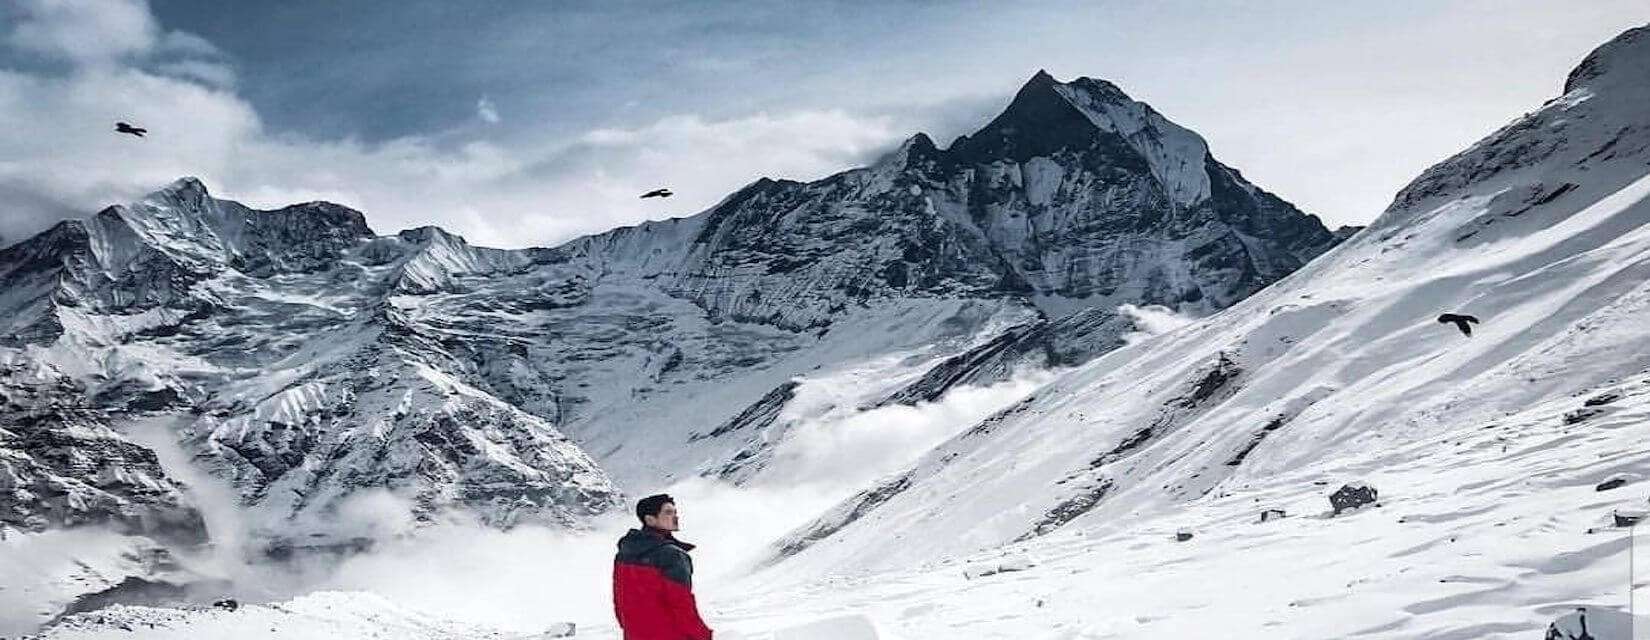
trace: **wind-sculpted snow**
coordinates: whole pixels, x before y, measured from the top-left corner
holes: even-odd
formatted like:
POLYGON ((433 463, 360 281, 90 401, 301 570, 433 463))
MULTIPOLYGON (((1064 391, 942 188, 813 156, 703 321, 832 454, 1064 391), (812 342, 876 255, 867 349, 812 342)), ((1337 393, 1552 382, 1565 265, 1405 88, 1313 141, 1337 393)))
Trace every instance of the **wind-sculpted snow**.
MULTIPOLYGON (((942 444, 903 475, 899 493, 853 511, 854 523, 830 516, 799 532, 806 549, 786 540, 779 548, 796 556, 776 566, 796 572, 894 568, 1064 531, 1107 529, 1254 491, 1314 491, 1313 486, 1278 487, 1273 478, 1309 469, 1323 477, 1346 471, 1324 494, 1348 480, 1390 473, 1415 461, 1383 452, 1401 448, 1418 456, 1417 443, 1475 438, 1510 413, 1559 404, 1640 378, 1650 369, 1642 320, 1650 307, 1650 121, 1650 41, 1635 29, 1593 54, 1567 93, 1422 174, 1375 223, 1325 256, 1254 296, 1189 326, 1101 355, 1036 392, 1030 400, 942 444), (1469 313, 1482 320, 1470 338, 1434 320, 1442 312, 1469 313), (901 531, 904 544, 885 544, 887 531, 901 531)), ((1550 418, 1558 428, 1582 428, 1596 415, 1578 401, 1550 418)), ((1611 452, 1598 435, 1599 448, 1576 451, 1571 458, 1578 469, 1611 452)), ((1384 505, 1407 489, 1378 481, 1384 505)), ((1514 466, 1483 469, 1489 477, 1519 473, 1514 466)), ((1509 447, 1526 446, 1517 435, 1503 434, 1509 447)), ((1641 456, 1630 471, 1649 473, 1641 456)))

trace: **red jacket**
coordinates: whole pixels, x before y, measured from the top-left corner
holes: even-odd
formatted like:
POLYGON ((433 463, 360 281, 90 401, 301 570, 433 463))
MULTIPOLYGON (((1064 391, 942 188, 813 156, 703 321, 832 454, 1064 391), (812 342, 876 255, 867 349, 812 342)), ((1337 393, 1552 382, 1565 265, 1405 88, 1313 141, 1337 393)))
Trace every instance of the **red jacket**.
POLYGON ((646 528, 631 530, 619 541, 614 563, 613 594, 615 613, 626 640, 711 640, 712 633, 699 616, 691 588, 692 562, 688 552, 695 546, 674 539, 669 532, 646 528))

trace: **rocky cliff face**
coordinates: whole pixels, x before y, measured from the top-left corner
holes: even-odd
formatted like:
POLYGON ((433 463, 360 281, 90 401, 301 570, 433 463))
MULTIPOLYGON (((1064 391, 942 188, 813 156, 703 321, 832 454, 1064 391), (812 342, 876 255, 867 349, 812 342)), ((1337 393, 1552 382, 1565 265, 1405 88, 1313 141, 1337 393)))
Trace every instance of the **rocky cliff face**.
MULTIPOLYGON (((1026 366, 1073 366, 1117 346, 1131 323, 1116 313, 1117 304, 1159 304, 1195 316, 1223 308, 1293 271, 1337 241, 1322 225, 1214 160, 1201 139, 1101 80, 1061 83, 1039 72, 989 126, 942 149, 920 133, 876 164, 807 183, 761 179, 697 216, 618 229, 546 249, 488 250, 433 226, 377 237, 359 212, 323 202, 262 211, 212 197, 198 180, 183 179, 137 203, 118 205, 0 251, 0 345, 15 359, 55 368, 108 418, 108 443, 139 413, 166 428, 197 463, 228 483, 261 532, 273 538, 328 539, 361 496, 387 492, 419 519, 467 516, 499 527, 536 520, 570 526, 618 504, 618 485, 644 485, 695 472, 749 478, 784 434, 791 393, 817 371, 904 352, 920 374, 863 398, 869 404, 933 400, 958 384, 988 384, 1026 366)), ((188 501, 136 447, 110 463, 150 479, 143 494, 87 508, 113 517, 144 505, 186 508, 188 501)), ((44 502, 17 498, 11 521, 39 524, 44 502)), ((57 466, 53 472, 71 479, 87 469, 57 466)), ((88 520, 45 515, 53 526, 88 520)))
POLYGON ((1337 242, 1319 221, 1244 180, 1240 174, 1214 160, 1202 139, 1105 82, 1086 78, 1062 84, 1040 71, 996 120, 942 150, 920 133, 876 165, 808 183, 763 179, 741 190, 695 220, 688 255, 667 272, 667 288, 719 316, 800 329, 823 327, 848 304, 871 297, 951 296, 1024 298, 1055 318, 1081 308, 1125 302, 1163 304, 1198 314, 1222 308, 1292 271, 1337 242))
POLYGON ((155 452, 109 429, 109 415, 84 403, 84 386, 52 369, 12 360, 0 363, 0 525, 31 531, 99 524, 124 533, 186 544, 203 543, 207 537, 202 517, 181 485, 163 469, 155 452))

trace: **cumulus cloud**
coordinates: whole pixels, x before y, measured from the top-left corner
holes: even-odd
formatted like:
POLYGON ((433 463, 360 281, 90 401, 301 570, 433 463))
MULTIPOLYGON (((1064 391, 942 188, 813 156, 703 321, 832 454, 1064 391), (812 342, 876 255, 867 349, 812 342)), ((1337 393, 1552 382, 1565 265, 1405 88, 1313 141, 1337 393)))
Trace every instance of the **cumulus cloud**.
POLYGON ((129 68, 48 78, 0 70, 0 117, 35 135, 0 139, 0 155, 30 161, 0 164, 0 199, 18 208, 0 223, 0 235, 18 239, 71 212, 82 217, 109 203, 131 200, 182 175, 202 176, 214 194, 266 208, 321 198, 361 209, 382 234, 421 224, 438 224, 479 244, 510 247, 550 243, 647 219, 695 213, 760 176, 812 178, 852 166, 866 152, 897 137, 884 123, 835 113, 802 113, 713 121, 694 116, 671 116, 645 128, 599 130, 570 143, 518 146, 482 141, 451 145, 430 137, 408 137, 377 144, 348 140, 320 140, 268 134, 250 105, 221 86, 229 77, 204 84, 129 68), (661 185, 672 186, 679 196, 668 207, 637 205, 636 194, 661 185), (129 120, 152 130, 145 140, 108 133, 115 120, 129 120))
POLYGON ((80 63, 107 63, 123 57, 146 53, 156 45, 160 30, 146 3, 139 0, 19 0, 14 11, 21 15, 6 39, 11 46, 45 56, 68 59, 80 63))
POLYGON ((234 161, 241 142, 258 133, 258 119, 247 104, 213 88, 128 68, 86 68, 64 76, 33 75, 0 69, 0 117, 15 135, 0 137, 0 199, 7 206, 6 216, 0 217, 0 235, 19 239, 69 212, 85 217, 104 204, 126 200, 203 167, 225 166, 234 161), (127 121, 149 128, 153 137, 146 140, 112 133, 115 121, 127 121))

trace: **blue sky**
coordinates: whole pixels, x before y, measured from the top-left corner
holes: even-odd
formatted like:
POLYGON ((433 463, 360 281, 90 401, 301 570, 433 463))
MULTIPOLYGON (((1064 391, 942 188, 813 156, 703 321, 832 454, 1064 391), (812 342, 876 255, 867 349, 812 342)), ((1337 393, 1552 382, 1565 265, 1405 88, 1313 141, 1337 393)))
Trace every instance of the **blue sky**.
POLYGON ((180 175, 200 175, 216 194, 263 206, 326 198, 363 209, 379 233, 432 222, 498 247, 545 244, 650 218, 692 214, 759 176, 811 179, 864 163, 919 130, 944 142, 986 122, 1039 67, 1065 81, 1081 75, 1105 78, 1208 139, 1217 158, 1332 225, 1368 221, 1418 172, 1558 93, 1564 75, 1587 51, 1628 27, 1650 22, 1650 4, 1604 0, 1584 2, 881 2, 346 2, 311 0, 224 3, 194 0, 0 0, 0 119, 16 123, 0 141, 0 235, 13 240, 64 216, 86 216, 102 204, 136 197, 180 175), (144 141, 109 135, 105 128, 115 119, 139 120, 155 132, 144 141), (636 192, 671 185, 678 197, 638 202, 636 192))

